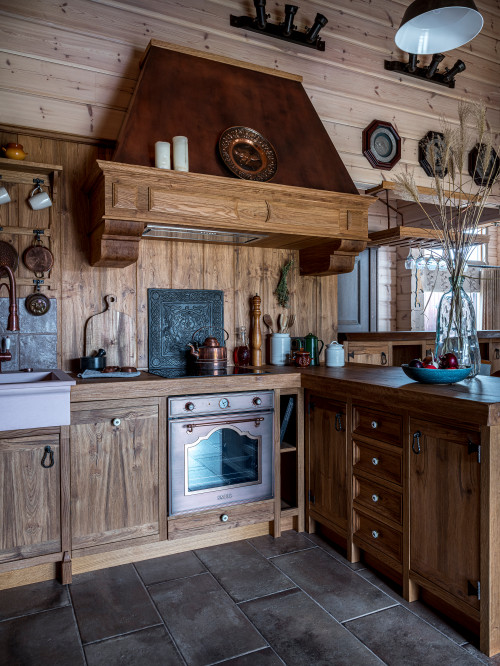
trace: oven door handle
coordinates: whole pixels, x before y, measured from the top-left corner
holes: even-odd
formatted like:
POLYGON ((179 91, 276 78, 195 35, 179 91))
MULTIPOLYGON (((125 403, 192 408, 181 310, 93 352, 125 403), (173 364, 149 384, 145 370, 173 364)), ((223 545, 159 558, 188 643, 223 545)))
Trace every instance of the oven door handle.
POLYGON ((186 424, 186 429, 188 433, 192 433, 194 428, 198 427, 216 425, 223 425, 236 424, 248 422, 253 422, 257 428, 263 420, 264 422, 264 417, 252 417, 254 418, 241 419, 241 418, 234 420, 203 422, 186 424))

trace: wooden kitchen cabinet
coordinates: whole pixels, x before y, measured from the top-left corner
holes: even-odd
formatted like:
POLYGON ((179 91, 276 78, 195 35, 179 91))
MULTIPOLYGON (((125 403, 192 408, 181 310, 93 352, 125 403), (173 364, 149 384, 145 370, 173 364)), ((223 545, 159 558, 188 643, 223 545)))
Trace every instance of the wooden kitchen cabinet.
MULTIPOLYGON (((72 546, 74 550, 129 540, 153 536, 158 540, 159 528, 159 456, 164 455, 165 443, 166 421, 163 415, 163 404, 159 398, 79 403, 72 406, 70 435, 71 439, 71 506, 72 546), (162 441, 162 454, 158 449, 162 441), (160 427, 160 413, 163 421, 160 427)), ((165 486, 166 470, 162 470, 162 486, 165 486)), ((166 502, 161 512, 166 515, 166 502)))
MULTIPOLYGON (((0 534, 0 563, 5 563, 54 554, 60 554, 53 560, 62 558, 61 464, 61 450, 59 433, 47 434, 36 434, 36 431, 27 431, 23 437, 21 431, 16 431, 18 435, 0 437, 0 519, 2 526, 0 534)), ((0 571, 8 568, 0 565, 0 571)))
POLYGON ((478 584, 480 577, 480 502, 481 498, 480 433, 411 418, 410 491, 410 578, 431 591, 442 590, 446 601, 450 595, 455 605, 467 613, 467 606, 479 609, 478 584))
POLYGON ((309 518, 320 522, 346 538, 348 530, 348 495, 350 486, 347 465, 347 439, 346 404, 311 394, 308 396, 306 421, 307 465, 307 489, 309 512, 309 518))
POLYGON ((349 343, 348 349, 346 355, 346 362, 351 363, 357 363, 379 365, 386 365, 390 364, 389 359, 389 344, 385 343, 370 343, 349 343))

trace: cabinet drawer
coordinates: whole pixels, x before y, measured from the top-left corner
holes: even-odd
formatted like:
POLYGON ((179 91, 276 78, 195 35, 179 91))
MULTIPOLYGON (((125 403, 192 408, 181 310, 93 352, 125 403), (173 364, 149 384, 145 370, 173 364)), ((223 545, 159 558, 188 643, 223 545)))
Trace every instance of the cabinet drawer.
POLYGON ((388 365, 389 353, 389 345, 386 343, 355 343, 349 342, 346 361, 349 363, 357 363, 379 365, 388 365))
POLYGON ((402 494, 383 487, 372 481, 354 476, 354 499, 355 505, 367 508, 378 514, 381 518, 385 517, 390 519, 399 524, 402 524, 402 494))
POLYGON ((402 447, 402 421, 401 417, 362 407, 353 407, 353 433, 379 440, 402 447))
POLYGON ((256 502, 247 504, 223 507, 197 514, 190 514, 174 517, 168 519, 168 539, 183 538, 209 532, 231 529, 237 527, 274 520, 274 499, 262 502, 256 502), (223 516, 227 516, 227 520, 223 520, 223 516))
POLYGON ((372 476, 401 484, 402 480, 402 455, 395 448, 393 453, 384 448, 359 442, 355 440, 353 442, 353 460, 354 472, 362 471, 367 472, 372 476))
POLYGON ((400 563, 402 562, 402 534, 386 525, 382 522, 366 516, 354 510, 354 525, 355 529, 353 537, 354 543, 364 549, 371 551, 379 551, 394 559, 400 563))

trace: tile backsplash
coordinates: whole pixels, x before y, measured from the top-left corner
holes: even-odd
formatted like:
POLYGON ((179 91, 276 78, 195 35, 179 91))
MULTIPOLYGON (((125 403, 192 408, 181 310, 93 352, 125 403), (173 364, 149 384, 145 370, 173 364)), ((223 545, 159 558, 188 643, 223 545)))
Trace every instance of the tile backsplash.
POLYGON ((2 371, 15 371, 30 367, 36 369, 57 368, 57 299, 50 299, 50 310, 43 316, 33 316, 25 309, 25 298, 19 298, 18 303, 20 331, 12 332, 6 330, 9 299, 3 296, 0 300, 0 345, 1 339, 8 336, 11 340, 11 347, 12 361, 1 363, 2 371))

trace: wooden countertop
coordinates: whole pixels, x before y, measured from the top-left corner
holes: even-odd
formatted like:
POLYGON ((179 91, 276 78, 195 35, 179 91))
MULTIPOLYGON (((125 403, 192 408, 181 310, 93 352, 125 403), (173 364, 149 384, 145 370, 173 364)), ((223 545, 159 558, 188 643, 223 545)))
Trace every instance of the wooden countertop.
MULTIPOLYGON (((350 342, 385 341, 389 341, 435 339, 435 332, 423 331, 388 331, 384 332, 365 332, 339 333, 338 337, 340 342, 346 341, 350 342)), ((486 330, 477 332, 479 339, 496 339, 500 338, 500 331, 496 330, 486 330)))
POLYGON ((401 409, 419 413, 421 417, 446 415, 449 420, 455 415, 460 421, 478 425, 500 425, 500 378, 480 376, 470 380, 451 385, 432 385, 420 384, 407 378, 400 368, 353 364, 338 368, 328 368, 324 366, 301 369, 286 367, 265 366, 266 374, 258 375, 239 375, 210 378, 204 377, 172 379, 166 379, 144 372, 139 377, 131 379, 102 378, 96 379, 77 379, 77 384, 71 390, 72 402, 95 400, 132 398, 248 390, 282 389, 303 387, 324 395, 331 395, 344 400, 349 393, 354 400, 375 403, 385 410, 392 411, 401 409))

